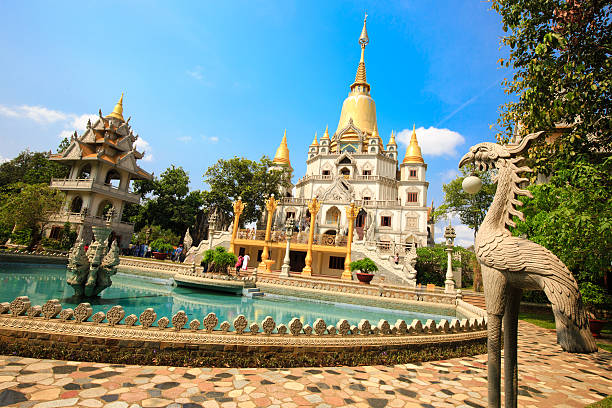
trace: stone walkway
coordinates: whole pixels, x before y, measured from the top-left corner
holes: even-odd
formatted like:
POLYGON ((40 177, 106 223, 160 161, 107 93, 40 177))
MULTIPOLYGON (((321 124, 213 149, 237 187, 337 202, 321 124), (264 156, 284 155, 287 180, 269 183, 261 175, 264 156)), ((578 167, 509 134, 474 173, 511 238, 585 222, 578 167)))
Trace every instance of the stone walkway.
MULTIPOLYGON (((306 406, 329 407, 344 406, 367 407, 486 407, 486 356, 389 367, 381 366, 318 368, 271 369, 184 368, 137 366, 121 366, 0 356, 0 406, 34 407, 41 408, 72 406, 125 408, 130 407, 291 407, 306 406)), ((519 358, 520 370, 519 384, 520 388, 519 407, 580 407, 603 398, 612 391, 612 354, 604 351, 590 355, 564 354, 556 343, 554 332, 520 321, 519 358)))

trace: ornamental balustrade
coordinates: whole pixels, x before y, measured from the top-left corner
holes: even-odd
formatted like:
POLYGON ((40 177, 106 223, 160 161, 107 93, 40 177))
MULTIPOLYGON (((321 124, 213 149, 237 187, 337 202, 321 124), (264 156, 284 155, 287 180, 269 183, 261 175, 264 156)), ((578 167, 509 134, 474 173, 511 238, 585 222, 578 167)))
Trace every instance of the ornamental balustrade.
MULTIPOLYGON (((331 246, 338 247, 347 247, 347 237, 327 234, 314 234, 313 239, 313 245, 331 246)), ((246 229, 240 229, 237 234, 237 239, 260 241, 264 241, 265 237, 265 231, 261 230, 254 231, 246 229)), ((285 230, 272 230, 270 236, 271 242, 276 243, 281 243, 285 244, 287 242, 285 230)), ((290 240, 291 244, 299 243, 304 244, 308 244, 308 232, 302 231, 293 235, 290 240)))

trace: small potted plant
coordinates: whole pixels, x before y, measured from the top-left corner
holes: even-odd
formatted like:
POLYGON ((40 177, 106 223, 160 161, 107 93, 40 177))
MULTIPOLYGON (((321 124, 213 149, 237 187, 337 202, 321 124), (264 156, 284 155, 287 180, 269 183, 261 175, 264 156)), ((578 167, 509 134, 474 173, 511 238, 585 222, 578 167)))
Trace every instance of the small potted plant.
POLYGON ((582 297, 583 303, 588 312, 589 320, 589 328, 594 338, 601 338, 600 332, 608 321, 602 319, 598 319, 597 315, 599 311, 605 308, 609 308, 612 303, 612 297, 606 293, 605 289, 591 282, 586 282, 580 285, 580 290, 582 297))
POLYGON ((164 241, 163 239, 159 238, 151 243, 151 247, 153 250, 152 254, 155 259, 161 260, 165 260, 169 253, 174 247, 170 244, 164 241))
POLYGON ((358 280, 362 283, 369 285, 374 276, 374 272, 378 271, 377 265, 369 258, 365 258, 360 260, 351 262, 350 265, 350 270, 353 271, 357 270, 360 271, 355 273, 358 280))

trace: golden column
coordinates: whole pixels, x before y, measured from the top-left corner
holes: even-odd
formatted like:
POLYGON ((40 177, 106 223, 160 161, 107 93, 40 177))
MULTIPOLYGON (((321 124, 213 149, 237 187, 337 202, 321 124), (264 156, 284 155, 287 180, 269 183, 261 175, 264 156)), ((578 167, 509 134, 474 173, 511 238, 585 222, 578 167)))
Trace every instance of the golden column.
POLYGON ((229 250, 230 253, 234 253, 234 244, 239 226, 239 219, 244 209, 245 205, 241 200, 239 196, 237 201, 233 203, 234 215, 234 220, 232 233, 229 250))
POLYGON ((320 209, 321 204, 315 196, 308 205, 311 217, 310 221, 310 225, 307 254, 305 258, 305 265, 301 273, 301 276, 312 276, 312 267, 311 269, 312 261, 312 248, 315 226, 315 220, 316 216, 320 209))
POLYGON ((268 215, 266 229, 265 240, 262 254, 261 259, 262 260, 258 267, 259 271, 265 271, 270 272, 270 267, 272 262, 269 259, 269 247, 271 243, 270 240, 271 229, 273 216, 277 206, 278 201, 274 199, 274 194, 272 194, 269 199, 266 200, 266 208, 268 215))
POLYGON ((350 270, 351 256, 351 249, 353 237, 354 221, 359 211, 359 207, 354 206, 356 205, 352 201, 350 205, 345 207, 347 219, 349 225, 347 241, 347 249, 343 273, 340 279, 347 280, 352 280, 352 275, 350 270))

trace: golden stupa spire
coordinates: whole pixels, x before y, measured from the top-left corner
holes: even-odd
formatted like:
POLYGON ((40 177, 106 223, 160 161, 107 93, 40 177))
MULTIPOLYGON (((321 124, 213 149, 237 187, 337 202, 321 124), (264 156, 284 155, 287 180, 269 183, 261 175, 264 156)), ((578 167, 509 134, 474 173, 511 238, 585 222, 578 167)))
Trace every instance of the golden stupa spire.
POLYGON ((313 142, 312 141, 311 146, 315 146, 319 145, 318 141, 317 140, 317 132, 315 132, 315 134, 313 142))
POLYGON ((106 116, 107 118, 110 117, 118 119, 122 121, 124 121, 123 114, 122 116, 123 110, 122 102, 123 98, 123 93, 122 93, 120 98, 113 111, 113 112, 106 116))
POLYGON ((389 140, 388 145, 396 145, 395 136, 394 132, 392 129, 391 135, 389 140))
POLYGON ((286 130, 285 129, 283 138, 277 150, 274 158, 273 163, 281 165, 286 165, 290 167, 289 150, 287 145, 286 130))
POLYGON ((330 138, 328 129, 328 125, 326 125, 326 127, 324 135, 321 139, 321 140, 325 139, 329 140, 330 138))
POLYGON ((365 47, 369 42, 366 26, 367 14, 365 14, 364 23, 361 34, 359 39, 359 43, 361 47, 361 56, 356 75, 354 83, 350 86, 352 91, 356 86, 360 85, 364 85, 367 91, 369 91, 369 86, 366 80, 366 72, 364 56, 365 47))
POLYGON ((419 147, 417 138, 416 134, 415 125, 413 125, 413 131, 411 137, 411 139, 404 158, 402 163, 424 163, 422 156, 420 147, 419 147))

